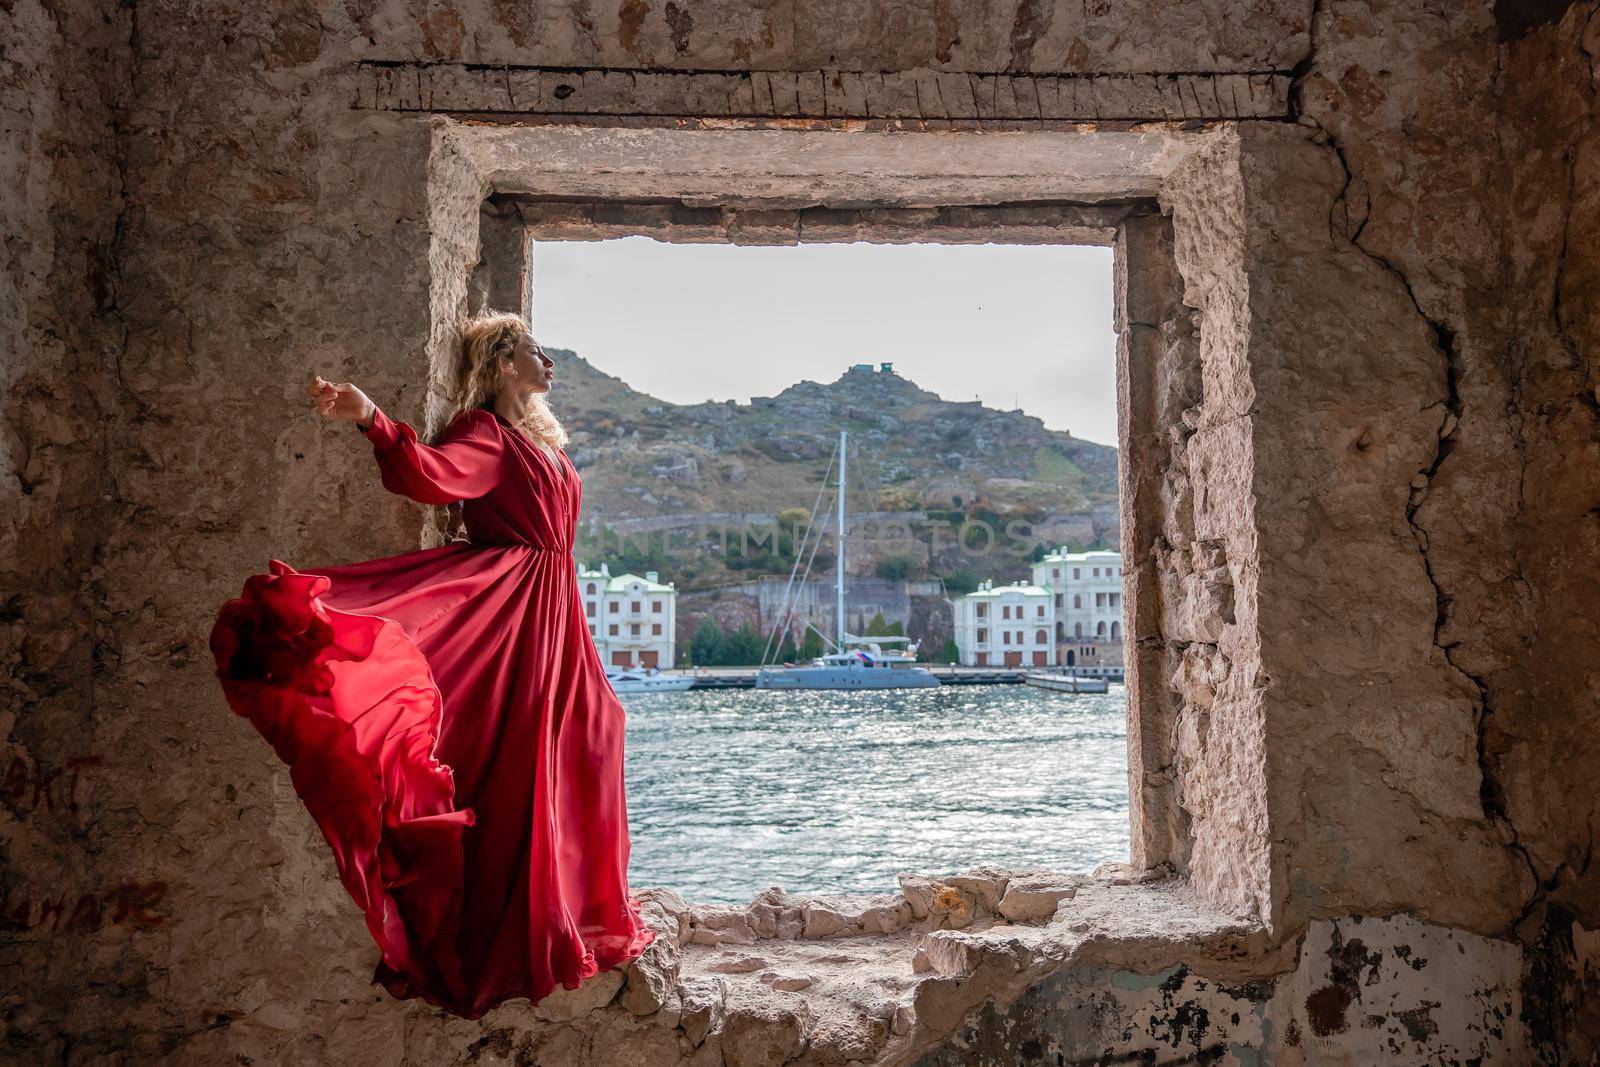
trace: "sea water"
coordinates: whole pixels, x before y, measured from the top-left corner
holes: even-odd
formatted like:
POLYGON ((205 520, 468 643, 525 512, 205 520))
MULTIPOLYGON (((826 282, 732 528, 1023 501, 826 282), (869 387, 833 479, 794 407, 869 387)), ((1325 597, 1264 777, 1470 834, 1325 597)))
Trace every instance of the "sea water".
POLYGON ((777 884, 794 893, 893 892, 898 872, 938 875, 982 863, 1086 872, 1103 862, 1129 858, 1125 689, 1115 684, 1106 695, 1060 694, 1018 684, 876 692, 705 690, 622 696, 627 712, 627 785, 632 844, 630 882, 635 888, 666 885, 701 903, 744 903, 763 888, 777 884))

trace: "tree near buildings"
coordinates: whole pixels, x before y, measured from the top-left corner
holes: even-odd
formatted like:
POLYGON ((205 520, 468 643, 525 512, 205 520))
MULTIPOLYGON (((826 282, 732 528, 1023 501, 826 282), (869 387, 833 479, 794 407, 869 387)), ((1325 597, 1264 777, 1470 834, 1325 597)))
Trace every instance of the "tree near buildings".
POLYGON ((892 624, 888 622, 881 611, 876 613, 868 623, 863 636, 903 636, 904 625, 898 620, 892 624))
POLYGON ((742 624, 733 634, 727 637, 724 646, 724 665, 735 666, 751 666, 759 664, 766 643, 748 622, 742 624))
POLYGON ((697 666, 711 666, 721 664, 725 651, 725 639, 721 627, 711 618, 707 616, 696 630, 691 641, 692 661, 697 666))

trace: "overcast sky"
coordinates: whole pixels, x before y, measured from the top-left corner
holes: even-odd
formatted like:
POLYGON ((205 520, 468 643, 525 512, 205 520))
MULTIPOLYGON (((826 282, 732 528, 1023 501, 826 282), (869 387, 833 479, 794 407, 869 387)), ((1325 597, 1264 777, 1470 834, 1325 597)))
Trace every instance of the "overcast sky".
POLYGON ((600 242, 541 242, 534 245, 534 329, 542 344, 576 350, 598 368, 655 397, 681 403, 772 395, 798 380, 833 381, 852 363, 892 361, 898 373, 950 400, 980 399, 992 408, 1021 409, 1079 437, 1107 444, 1116 442, 1111 250, 1091 247, 825 244, 778 247, 672 244, 632 237, 600 242))

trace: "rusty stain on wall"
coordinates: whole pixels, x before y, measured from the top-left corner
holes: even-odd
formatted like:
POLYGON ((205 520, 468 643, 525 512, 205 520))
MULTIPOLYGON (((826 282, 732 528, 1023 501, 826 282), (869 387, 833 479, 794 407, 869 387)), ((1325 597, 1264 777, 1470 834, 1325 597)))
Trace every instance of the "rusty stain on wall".
POLYGON ((62 766, 51 766, 34 762, 19 754, 12 756, 0 781, 0 795, 15 814, 28 816, 42 808, 45 812, 65 811, 75 815, 79 813, 83 792, 79 787, 86 781, 88 769, 103 766, 103 757, 86 755, 69 757, 62 766))
POLYGON ((157 881, 127 883, 102 892, 79 894, 74 902, 70 895, 54 895, 39 897, 8 895, 0 906, 0 931, 15 932, 46 930, 52 933, 75 931, 96 931, 106 926, 129 925, 144 927, 159 926, 167 920, 167 915, 159 909, 169 890, 166 883, 157 881))

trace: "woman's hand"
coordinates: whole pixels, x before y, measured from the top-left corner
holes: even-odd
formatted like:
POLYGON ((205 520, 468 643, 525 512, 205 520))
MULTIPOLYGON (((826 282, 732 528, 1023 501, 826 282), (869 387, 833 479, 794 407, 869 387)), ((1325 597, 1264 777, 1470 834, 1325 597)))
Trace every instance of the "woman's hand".
POLYGON ((370 428, 376 409, 374 404, 361 390, 350 383, 331 383, 316 375, 306 389, 313 406, 323 418, 335 421, 346 421, 354 423, 364 429, 370 428))

